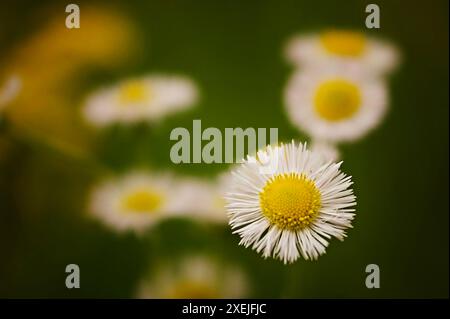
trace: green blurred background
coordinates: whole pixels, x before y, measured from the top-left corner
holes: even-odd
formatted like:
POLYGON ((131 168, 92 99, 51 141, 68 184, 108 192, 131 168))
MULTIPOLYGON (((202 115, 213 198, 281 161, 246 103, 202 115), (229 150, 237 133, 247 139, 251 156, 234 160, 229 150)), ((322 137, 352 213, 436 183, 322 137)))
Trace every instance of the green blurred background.
MULTIPOLYGON (((356 220, 344 243, 333 239, 326 254, 314 262, 301 260, 288 267, 276 260, 264 260, 255 252, 237 245, 239 240, 226 226, 214 226, 186 220, 172 220, 164 222, 141 237, 131 234, 117 234, 95 221, 86 218, 86 198, 92 184, 102 176, 102 167, 119 173, 135 167, 164 168, 183 175, 212 177, 225 170, 226 166, 201 164, 173 165, 169 157, 171 128, 180 126, 191 128, 193 119, 201 119, 203 127, 278 127, 280 140, 308 139, 291 125, 283 109, 282 92, 293 69, 284 61, 282 53, 286 40, 294 34, 334 27, 353 28, 364 31, 366 1, 172 1, 79 1, 83 29, 83 4, 112 7, 130 19, 140 34, 136 56, 115 67, 90 65, 77 72, 73 87, 68 92, 71 109, 78 109, 86 93, 102 84, 112 83, 122 78, 154 71, 186 74, 199 84, 202 102, 189 112, 173 116, 154 126, 113 127, 100 132, 78 132, 92 143, 84 148, 96 162, 66 155, 42 144, 49 139, 65 143, 56 130, 34 137, 17 127, 15 136, 7 127, 12 123, 3 123, 0 142, 0 297, 133 297, 139 278, 162 258, 172 260, 199 251, 241 264, 250 279, 251 297, 330 298, 425 298, 448 297, 448 221, 448 1, 376 1, 381 9, 381 29, 369 31, 373 35, 387 38, 400 48, 403 58, 402 65, 389 79, 391 101, 389 114, 379 128, 357 143, 342 145, 343 170, 353 176, 358 203, 356 220), (65 287, 65 265, 77 263, 81 270, 81 288, 69 290, 65 287), (367 289, 365 285, 365 266, 372 263, 378 264, 381 271, 381 289, 367 289)), ((66 2, 42 1, 3 1, 0 5, 0 66, 7 68, 14 49, 47 22, 47 11, 58 12, 64 24, 66 2)), ((40 97, 44 104, 50 93, 43 91, 40 97)), ((40 132, 38 124, 32 132, 40 132)))

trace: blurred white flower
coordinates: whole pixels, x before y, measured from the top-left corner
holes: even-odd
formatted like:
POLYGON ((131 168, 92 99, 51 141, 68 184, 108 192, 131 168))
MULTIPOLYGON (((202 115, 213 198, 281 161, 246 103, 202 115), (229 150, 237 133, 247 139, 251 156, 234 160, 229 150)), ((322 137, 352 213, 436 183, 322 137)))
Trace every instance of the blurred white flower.
POLYGON ((377 77, 368 77, 359 71, 338 67, 332 68, 317 68, 295 73, 290 80, 285 91, 285 100, 288 114, 292 123, 315 139, 332 142, 349 141, 359 139, 380 123, 386 113, 388 98, 385 83, 377 77))
POLYGON ((178 185, 179 191, 179 198, 184 202, 189 214, 188 217, 202 221, 223 224, 227 224, 228 220, 225 209, 224 190, 223 180, 220 178, 215 181, 205 181, 200 179, 186 178, 179 181, 178 185))
POLYGON ((340 159, 340 153, 338 149, 334 144, 324 141, 317 140, 313 140, 311 146, 311 152, 316 153, 320 156, 321 156, 324 162, 329 162, 327 161, 336 162, 340 159))
POLYGON ((0 88, 0 111, 2 111, 7 105, 9 103, 17 96, 21 89, 22 84, 21 80, 18 76, 14 75, 8 78, 0 88))
POLYGON ((169 263, 147 275, 141 282, 137 292, 138 298, 148 299, 152 298, 177 299, 202 299, 225 298, 243 298, 247 293, 247 281, 244 273, 234 266, 232 266, 218 262, 210 257, 204 256, 187 257, 179 263, 169 263))
POLYGON ((88 97, 83 110, 85 118, 94 125, 102 126, 117 122, 122 123, 132 123, 142 121, 155 121, 173 113, 187 109, 193 106, 197 99, 198 95, 197 89, 194 83, 188 78, 177 76, 149 75, 140 78, 128 79, 114 86, 98 90, 88 97))
POLYGON ((294 36, 288 43, 286 51, 286 56, 288 60, 297 66, 308 67, 325 66, 338 63, 343 65, 347 68, 357 68, 380 75, 391 71, 399 64, 399 54, 396 48, 391 44, 385 41, 371 37, 357 31, 345 30, 331 30, 316 34, 309 34, 294 36))
POLYGON ((133 230, 140 232, 161 220, 184 213, 185 207, 183 199, 178 196, 180 192, 177 186, 174 178, 168 175, 153 175, 141 172, 134 172, 123 177, 118 178, 106 181, 100 184, 93 190, 90 200, 90 212, 105 224, 110 227, 118 231, 133 230))
POLYGON ((227 208, 233 233, 237 233, 241 238, 240 244, 246 247, 250 246, 265 257, 271 256, 287 263, 293 262, 301 256, 305 259, 316 259, 325 252, 331 236, 343 240, 346 236, 346 229, 352 227, 351 222, 354 216, 355 197, 351 188, 352 183, 351 178, 340 171, 340 163, 324 162, 321 156, 307 150, 305 145, 293 143, 274 147, 270 146, 258 152, 256 158, 250 156, 233 173, 233 184, 227 195, 227 208), (261 174, 261 164, 277 158, 277 169, 274 173, 261 174))
POLYGON ((195 178, 175 177, 169 174, 152 174, 145 172, 133 172, 124 176, 102 182, 93 189, 90 200, 90 212, 108 226, 118 231, 133 230, 140 232, 162 220, 174 217, 188 218, 200 221, 216 223, 227 223, 227 219, 223 197, 223 189, 220 184, 195 178))

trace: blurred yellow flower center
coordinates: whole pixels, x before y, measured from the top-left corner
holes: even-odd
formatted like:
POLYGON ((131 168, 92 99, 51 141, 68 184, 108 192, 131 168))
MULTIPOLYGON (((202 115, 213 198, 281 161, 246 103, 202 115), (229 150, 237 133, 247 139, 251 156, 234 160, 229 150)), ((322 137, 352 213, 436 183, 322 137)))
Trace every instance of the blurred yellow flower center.
POLYGON ((159 193, 155 191, 146 189, 142 189, 131 193, 124 198, 122 203, 124 210, 128 212, 147 213, 152 213, 161 206, 163 200, 163 196, 159 193))
POLYGON ((185 298, 194 299, 209 299, 218 298, 219 296, 216 289, 209 284, 203 282, 191 281, 185 281, 178 284, 168 296, 169 299, 187 299, 185 298))
POLYGON ((151 97, 151 92, 147 83, 141 81, 135 80, 137 81, 130 81, 122 85, 120 89, 119 96, 120 101, 122 105, 127 105, 135 103, 140 103, 148 101, 151 97))
POLYGON ((333 80, 329 80, 319 85, 314 98, 314 103, 315 109, 319 116, 326 120, 334 122, 350 118, 358 111, 361 103, 361 93, 359 88, 354 84, 346 80, 337 79, 333 80))
POLYGON ((361 55, 364 51, 366 47, 366 40, 365 36, 361 33, 353 31, 331 31, 323 33, 320 37, 321 42, 327 52, 334 54, 349 57, 357 57, 361 55))
POLYGON ((261 208, 263 213, 268 219, 271 224, 275 225, 281 229, 298 230, 307 226, 315 219, 319 212, 321 205, 321 196, 320 192, 313 181, 308 178, 303 174, 293 173, 281 174, 274 177, 268 181, 259 195, 261 208))

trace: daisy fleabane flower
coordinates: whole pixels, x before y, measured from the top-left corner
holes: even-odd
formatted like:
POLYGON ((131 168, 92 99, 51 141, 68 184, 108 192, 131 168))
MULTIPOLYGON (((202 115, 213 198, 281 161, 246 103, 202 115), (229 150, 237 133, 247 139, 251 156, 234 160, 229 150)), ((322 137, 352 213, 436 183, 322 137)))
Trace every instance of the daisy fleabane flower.
POLYGON ((133 231, 140 233, 164 220, 172 218, 187 218, 205 222, 220 223, 226 223, 226 213, 224 207, 219 200, 218 190, 213 183, 194 178, 176 177, 168 173, 152 173, 145 171, 133 171, 124 175, 101 181, 92 190, 89 203, 89 213, 110 228, 119 232, 126 231, 133 231))
POLYGON ((306 34, 293 37, 288 43, 286 53, 287 59, 295 65, 303 67, 315 67, 319 65, 343 64, 348 68, 359 68, 363 69, 369 73, 380 75, 385 74, 393 70, 399 63, 399 53, 395 46, 386 41, 375 38, 354 30, 341 30, 333 29, 314 34, 306 34))
POLYGON ((332 143, 353 141, 363 137, 380 124, 386 113, 388 105, 388 96, 385 82, 377 77, 367 77, 364 73, 354 69, 346 69, 339 65, 332 68, 323 68, 309 69, 294 73, 287 86, 285 93, 286 110, 292 123, 315 139, 332 143))
POLYGON ((354 216, 355 197, 351 188, 352 183, 351 178, 340 171, 340 163, 325 162, 323 157, 307 150, 306 144, 296 144, 293 140, 292 144, 282 144, 278 146, 269 146, 257 152, 256 157, 249 156, 233 173, 234 183, 226 196, 228 213, 232 230, 241 237, 240 243, 246 247, 250 246, 266 258, 271 256, 279 259, 286 263, 292 263, 301 256, 305 259, 316 259, 325 252, 329 240, 334 237, 342 241, 346 236, 346 229, 352 227, 351 222, 354 216), (270 171, 261 169, 268 161, 275 168, 270 171))
POLYGON ((151 226, 161 221, 171 217, 183 215, 185 208, 185 204, 180 199, 185 192, 181 191, 176 180, 170 174, 153 174, 141 171, 135 171, 122 176, 109 179, 101 182, 93 188, 90 198, 89 205, 89 210, 92 215, 111 228, 120 232, 130 230, 140 233, 151 226))
POLYGON ((114 123, 123 123, 127 124, 145 121, 156 121, 173 113, 188 109, 197 101, 198 94, 197 89, 193 81, 188 78, 179 76, 155 75, 149 75, 141 77, 127 79, 111 87, 104 88, 97 91, 88 96, 83 110, 86 120, 96 126, 103 126, 114 123))

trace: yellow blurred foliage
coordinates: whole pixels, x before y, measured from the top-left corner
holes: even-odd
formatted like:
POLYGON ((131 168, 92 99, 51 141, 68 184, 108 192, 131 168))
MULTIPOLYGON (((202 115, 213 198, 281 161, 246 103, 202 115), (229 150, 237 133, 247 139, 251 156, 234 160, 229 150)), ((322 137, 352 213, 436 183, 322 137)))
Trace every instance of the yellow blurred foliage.
POLYGON ((80 13, 81 21, 79 29, 68 29, 65 25, 66 14, 62 12, 52 15, 44 27, 28 38, 21 42, 1 64, 6 65, 3 77, 13 74, 19 76, 22 82, 21 92, 7 110, 9 120, 19 130, 28 130, 50 138, 55 138, 71 145, 83 148, 87 147, 90 141, 89 132, 80 118, 78 104, 81 100, 76 95, 79 82, 78 77, 82 72, 94 67, 111 68, 130 60, 137 47, 136 31, 130 21, 116 11, 107 8, 83 6, 80 13))

